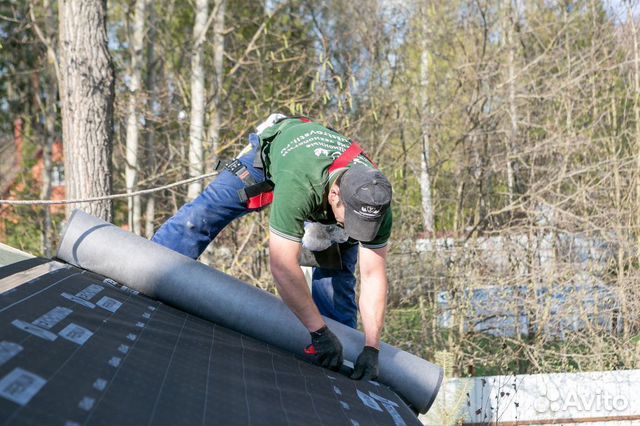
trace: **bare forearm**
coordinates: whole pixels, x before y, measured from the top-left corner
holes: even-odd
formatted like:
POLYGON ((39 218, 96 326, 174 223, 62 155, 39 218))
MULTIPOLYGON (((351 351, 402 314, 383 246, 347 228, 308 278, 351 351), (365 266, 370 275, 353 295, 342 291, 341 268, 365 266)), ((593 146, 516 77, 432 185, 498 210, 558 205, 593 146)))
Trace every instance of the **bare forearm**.
POLYGON ((373 249, 360 248, 360 255, 361 287, 360 294, 359 305, 365 336, 365 345, 379 348, 381 335, 384 323, 386 307, 388 284, 386 273, 386 265, 387 247, 373 250, 373 249))
POLYGON ((276 235, 271 235, 270 242, 270 258, 271 270, 276 282, 278 290, 283 300, 300 321, 306 326, 309 331, 315 331, 323 327, 325 323, 313 301, 303 273, 299 265, 299 257, 301 248, 300 244, 283 238, 276 235))
POLYGON ((379 349, 380 345, 380 340, 383 327, 386 309, 386 299, 388 284, 385 276, 376 281, 363 281, 359 303, 362 321, 365 334, 365 345, 374 347, 379 349))
POLYGON ((316 306, 313 302, 303 273, 299 266, 293 268, 289 268, 273 265, 272 272, 276 281, 277 287, 282 299, 303 324, 311 331, 317 330, 324 326, 325 324, 316 306))

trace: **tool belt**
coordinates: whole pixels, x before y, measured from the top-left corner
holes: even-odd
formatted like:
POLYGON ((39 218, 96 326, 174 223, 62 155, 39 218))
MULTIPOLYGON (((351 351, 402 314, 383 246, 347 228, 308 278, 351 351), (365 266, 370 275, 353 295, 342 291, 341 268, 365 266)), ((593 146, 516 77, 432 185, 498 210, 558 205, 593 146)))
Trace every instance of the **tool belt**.
POLYGON ((225 169, 239 177, 245 185, 242 189, 238 190, 238 194, 241 202, 246 203, 248 208, 253 210, 257 210, 267 206, 273 201, 273 191, 274 185, 272 181, 267 179, 261 182, 256 182, 246 167, 237 158, 232 161, 225 163, 219 160, 215 167, 215 171, 225 169))

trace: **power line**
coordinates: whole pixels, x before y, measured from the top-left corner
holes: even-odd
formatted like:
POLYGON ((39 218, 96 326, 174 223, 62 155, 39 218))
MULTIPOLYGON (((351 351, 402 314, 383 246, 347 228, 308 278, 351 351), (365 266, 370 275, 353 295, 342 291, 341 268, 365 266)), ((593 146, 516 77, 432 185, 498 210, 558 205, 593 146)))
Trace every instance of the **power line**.
POLYGON ((0 200, 0 205, 4 204, 11 205, 45 205, 66 204, 70 204, 100 201, 131 197, 148 194, 160 191, 211 177, 217 175, 219 171, 216 171, 187 179, 163 186, 127 193, 114 194, 105 196, 79 199, 55 200, 0 200))

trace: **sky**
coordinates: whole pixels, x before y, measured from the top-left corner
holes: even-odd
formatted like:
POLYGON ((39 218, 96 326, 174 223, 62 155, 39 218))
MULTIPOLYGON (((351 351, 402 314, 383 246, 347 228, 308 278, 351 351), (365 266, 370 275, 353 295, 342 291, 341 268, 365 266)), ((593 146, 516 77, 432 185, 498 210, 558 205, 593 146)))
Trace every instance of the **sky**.
POLYGON ((630 2, 627 0, 603 0, 603 4, 604 4, 607 11, 610 15, 616 18, 619 23, 624 23, 627 18, 629 3, 631 3, 631 7, 633 12, 633 16, 637 19, 640 13, 640 1, 634 0, 630 2))

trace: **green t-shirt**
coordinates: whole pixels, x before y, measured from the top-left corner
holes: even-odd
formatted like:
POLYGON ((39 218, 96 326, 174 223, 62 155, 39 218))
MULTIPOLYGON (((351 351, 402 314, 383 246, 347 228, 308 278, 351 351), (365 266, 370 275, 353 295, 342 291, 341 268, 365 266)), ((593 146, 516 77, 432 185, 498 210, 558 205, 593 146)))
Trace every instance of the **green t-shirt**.
MULTIPOLYGON (((308 221, 334 225, 336 221, 327 199, 329 187, 345 169, 337 170, 329 175, 329 167, 351 144, 349 139, 323 126, 313 122, 305 123, 297 119, 287 119, 263 131, 261 135, 267 171, 275 185, 273 202, 271 206, 270 225, 271 232, 293 241, 301 242, 304 232, 304 222, 308 221)), ((389 239, 392 226, 392 212, 389 208, 377 235, 371 242, 361 242, 364 247, 371 248, 385 247, 389 239)), ((352 162, 374 167, 362 154, 352 162)))

